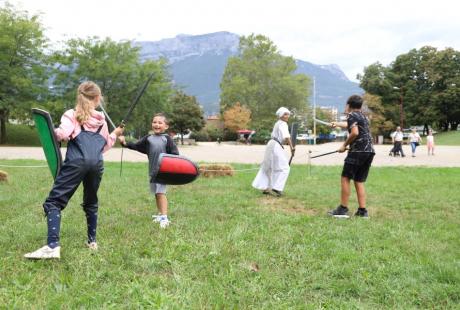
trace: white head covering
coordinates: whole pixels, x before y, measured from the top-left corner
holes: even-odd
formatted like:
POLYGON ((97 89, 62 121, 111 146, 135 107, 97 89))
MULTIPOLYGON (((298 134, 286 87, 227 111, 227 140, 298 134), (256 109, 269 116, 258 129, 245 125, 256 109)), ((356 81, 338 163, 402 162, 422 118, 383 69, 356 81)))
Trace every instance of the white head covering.
POLYGON ((280 107, 276 112, 277 117, 279 118, 285 114, 286 113, 288 113, 290 116, 291 112, 288 109, 284 107, 280 107))

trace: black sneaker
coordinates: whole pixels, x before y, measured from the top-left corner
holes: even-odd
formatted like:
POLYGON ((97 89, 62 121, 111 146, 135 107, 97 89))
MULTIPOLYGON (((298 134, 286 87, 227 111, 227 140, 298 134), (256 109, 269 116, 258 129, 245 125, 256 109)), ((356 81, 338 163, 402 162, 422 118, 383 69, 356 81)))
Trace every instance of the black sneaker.
POLYGON ((328 211, 328 215, 332 216, 336 218, 349 218, 348 212, 348 208, 341 205, 339 205, 336 209, 328 211))
POLYGON ((358 208, 358 209, 354 215, 357 217, 361 217, 364 218, 369 219, 369 217, 367 209, 363 208, 358 208))
POLYGON ((274 189, 272 189, 272 192, 275 197, 280 197, 284 194, 282 192, 274 189))

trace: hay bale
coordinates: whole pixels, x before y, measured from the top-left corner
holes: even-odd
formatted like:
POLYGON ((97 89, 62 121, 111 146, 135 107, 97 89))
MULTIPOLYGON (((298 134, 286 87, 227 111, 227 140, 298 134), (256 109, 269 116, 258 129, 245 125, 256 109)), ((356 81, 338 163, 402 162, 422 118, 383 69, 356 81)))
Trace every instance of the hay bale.
POLYGON ((0 170, 0 182, 4 182, 8 181, 8 173, 0 170))
POLYGON ((233 168, 229 165, 221 164, 203 164, 199 166, 200 175, 204 177, 229 176, 233 176, 234 172, 233 168))

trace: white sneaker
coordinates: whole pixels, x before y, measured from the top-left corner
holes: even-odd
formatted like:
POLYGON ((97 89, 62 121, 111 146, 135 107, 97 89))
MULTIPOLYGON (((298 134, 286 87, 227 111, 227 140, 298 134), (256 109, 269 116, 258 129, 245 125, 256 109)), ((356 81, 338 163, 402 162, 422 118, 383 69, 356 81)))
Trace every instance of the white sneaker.
POLYGON ((39 249, 34 252, 28 253, 24 255, 25 258, 32 259, 47 259, 60 258, 60 246, 58 246, 52 249, 47 245, 39 249))
POLYGON ((155 222, 160 222, 160 217, 163 215, 159 214, 157 215, 152 215, 152 221, 155 222))
POLYGON ((160 228, 165 228, 169 226, 170 222, 168 218, 166 217, 168 216, 160 216, 159 219, 160 228))
POLYGON ((86 245, 90 250, 97 251, 98 247, 98 246, 96 242, 92 242, 90 243, 86 243, 86 245))

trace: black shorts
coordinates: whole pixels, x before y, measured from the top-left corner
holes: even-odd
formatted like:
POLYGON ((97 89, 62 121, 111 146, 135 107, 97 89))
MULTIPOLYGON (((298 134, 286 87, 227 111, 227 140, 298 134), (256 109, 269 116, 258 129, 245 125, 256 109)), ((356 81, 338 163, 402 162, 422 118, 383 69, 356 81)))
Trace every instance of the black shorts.
POLYGON ((352 179, 356 182, 365 182, 367 178, 368 174, 373 158, 375 154, 368 152, 349 152, 345 160, 342 172, 342 177, 346 177, 352 179))

